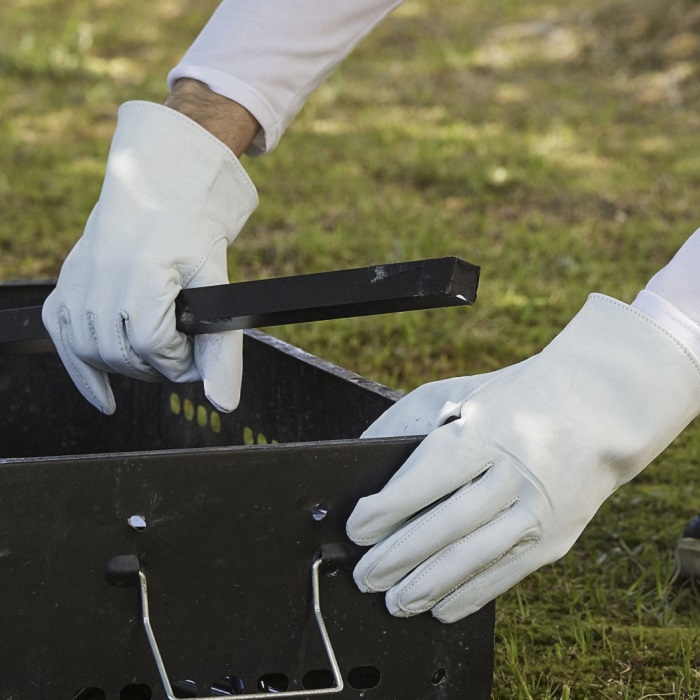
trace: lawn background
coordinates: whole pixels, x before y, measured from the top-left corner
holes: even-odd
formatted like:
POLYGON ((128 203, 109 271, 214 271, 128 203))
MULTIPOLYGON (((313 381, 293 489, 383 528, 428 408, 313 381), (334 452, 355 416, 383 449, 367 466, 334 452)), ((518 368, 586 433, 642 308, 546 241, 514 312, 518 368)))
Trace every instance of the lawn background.
MULTIPOLYGON (((700 175, 700 5, 690 0, 575 0, 557 3, 538 0, 410 0, 371 35, 316 94, 271 156, 243 162, 260 191, 261 205, 230 252, 230 278, 240 280, 457 254, 483 267, 477 306, 276 329, 275 333, 329 360, 406 392, 427 380, 491 370, 516 362, 541 349, 581 307, 590 291, 602 292, 629 302, 700 222, 697 204, 700 175)), ((165 76, 217 4, 212 0, 3 0, 0 10, 0 280, 55 277, 98 195, 118 105, 129 99, 165 100, 165 76)), ((698 463, 700 436, 695 425, 632 484, 622 488, 606 503, 568 557, 532 576, 499 600, 494 698, 700 698, 699 601, 696 591, 671 587, 673 548, 684 523, 700 506, 698 463)))

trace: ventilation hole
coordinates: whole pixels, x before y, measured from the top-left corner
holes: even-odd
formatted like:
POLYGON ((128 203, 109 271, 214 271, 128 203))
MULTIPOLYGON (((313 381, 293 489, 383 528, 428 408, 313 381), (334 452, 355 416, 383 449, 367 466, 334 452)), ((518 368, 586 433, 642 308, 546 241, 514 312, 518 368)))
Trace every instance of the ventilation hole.
POLYGON ((216 679, 211 685, 211 689, 213 696, 221 695, 222 696, 238 695, 243 694, 245 687, 242 678, 235 676, 225 676, 216 679))
POLYGON ((444 682, 447 676, 446 669, 441 667, 437 669, 431 678, 431 683, 434 685, 439 685, 444 682))
POLYGON ((376 687, 380 681, 380 671, 376 667, 368 666, 361 667, 357 667, 351 670, 348 675, 348 682, 352 688, 362 690, 376 687))
POLYGON ((210 414, 210 427, 214 433, 221 433, 221 417, 216 411, 212 410, 210 414))
POLYGON ((335 680, 333 674, 330 670, 322 669, 317 670, 311 670, 304 675, 302 683, 304 689, 319 689, 330 688, 335 685, 335 680))
POLYGON ((189 399, 185 399, 183 403, 183 413, 186 420, 191 421, 193 420, 195 412, 195 408, 193 402, 189 399))
POLYGON ((170 408, 173 414, 179 415, 182 409, 182 404, 180 396, 176 393, 172 392, 170 396, 170 408))
POLYGON ((318 522, 324 520, 328 512, 328 505, 324 502, 320 502, 315 505, 312 510, 312 518, 318 522))
POLYGON ((198 405, 196 411, 196 416, 197 424, 201 427, 206 427, 208 423, 208 413, 206 407, 202 405, 198 405))
POLYGON ((174 696, 178 698, 196 698, 198 694, 198 686, 193 680, 179 680, 171 683, 174 696))
POLYGON ((127 523, 134 529, 139 532, 143 532, 146 528, 147 524, 145 520, 142 516, 136 514, 129 517, 127 523))
POLYGON ((106 700, 106 696, 104 691, 98 688, 91 687, 89 688, 83 688, 77 691, 74 695, 72 700, 106 700))
POLYGON ((150 687, 144 684, 132 684, 126 686, 120 691, 119 700, 151 700, 152 694, 150 687))
POLYGON ((281 673, 270 673, 262 676, 258 681, 258 690, 264 692, 274 693, 287 691, 289 687, 289 680, 285 674, 281 673))

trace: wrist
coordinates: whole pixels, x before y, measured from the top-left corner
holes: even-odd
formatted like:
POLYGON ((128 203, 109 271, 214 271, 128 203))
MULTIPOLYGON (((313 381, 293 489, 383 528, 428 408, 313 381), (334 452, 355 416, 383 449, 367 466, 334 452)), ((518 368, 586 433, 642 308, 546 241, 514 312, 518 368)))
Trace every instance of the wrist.
POLYGON ((221 141, 238 157, 244 153, 260 129, 260 125, 252 114, 241 105, 214 92, 203 83, 189 78, 184 78, 177 81, 173 87, 169 96, 165 102, 166 106, 183 114, 199 124, 221 141))

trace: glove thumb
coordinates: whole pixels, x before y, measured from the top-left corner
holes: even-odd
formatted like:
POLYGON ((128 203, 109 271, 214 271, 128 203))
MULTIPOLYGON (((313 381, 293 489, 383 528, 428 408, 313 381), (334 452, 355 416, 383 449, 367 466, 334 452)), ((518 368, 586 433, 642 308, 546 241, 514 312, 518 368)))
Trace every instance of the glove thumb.
MULTIPOLYGON (((229 413, 239 405, 242 379, 242 355, 243 335, 242 331, 228 331, 221 333, 196 335, 194 339, 194 359, 196 367, 202 380, 206 397, 218 411, 229 413)), ((187 288, 224 284, 229 282, 226 267, 226 241, 222 239, 215 243, 206 262, 189 283, 187 288)))
POLYGON ((206 397, 219 411, 229 413, 239 405, 242 379, 242 349, 243 335, 242 331, 229 331, 223 333, 200 335, 196 336, 194 343, 194 354, 196 366, 202 379, 206 397))

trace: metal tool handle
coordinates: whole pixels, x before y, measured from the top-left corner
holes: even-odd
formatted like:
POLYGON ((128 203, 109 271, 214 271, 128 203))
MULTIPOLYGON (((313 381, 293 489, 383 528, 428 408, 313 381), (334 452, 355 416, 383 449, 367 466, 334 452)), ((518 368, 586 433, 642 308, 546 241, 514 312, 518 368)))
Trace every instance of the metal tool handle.
MULTIPOLYGON (((137 580, 139 584, 142 613, 142 619, 152 653, 168 700, 177 700, 169 680, 162 657, 157 644, 150 619, 147 581, 146 576, 140 568, 137 556, 117 556, 108 562, 106 575, 109 582, 115 585, 133 585, 137 580)), ((275 697, 305 697, 339 693, 343 691, 344 684, 337 660, 322 616, 320 600, 319 569, 323 562, 323 555, 321 552, 313 562, 311 567, 312 591, 312 602, 315 618, 334 677, 334 685, 327 688, 276 692, 275 697)), ((245 697, 251 700, 270 698, 270 692, 237 693, 236 697, 245 697)), ((204 697, 200 700, 220 700, 221 695, 204 697)))
MULTIPOLYGON (((480 268, 458 258, 440 258, 246 282, 182 290, 176 299, 176 326, 180 331, 190 334, 210 333, 233 330, 450 306, 469 305, 475 303, 480 268)), ((42 322, 40 306, 0 310, 0 353, 35 352, 51 350, 53 346, 42 322)))

